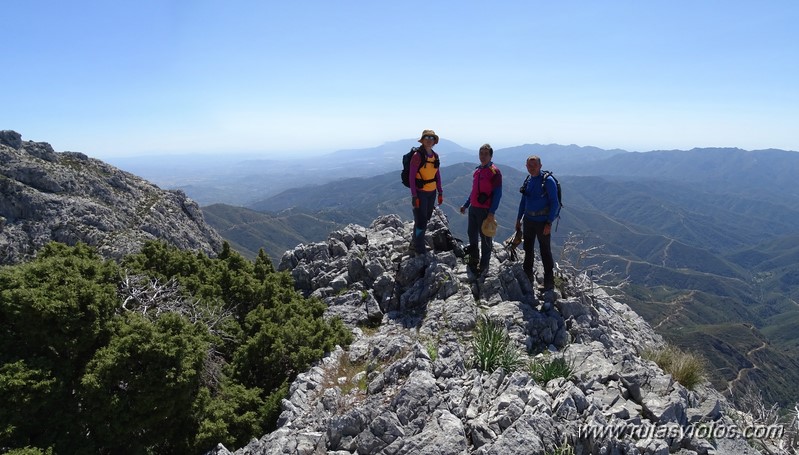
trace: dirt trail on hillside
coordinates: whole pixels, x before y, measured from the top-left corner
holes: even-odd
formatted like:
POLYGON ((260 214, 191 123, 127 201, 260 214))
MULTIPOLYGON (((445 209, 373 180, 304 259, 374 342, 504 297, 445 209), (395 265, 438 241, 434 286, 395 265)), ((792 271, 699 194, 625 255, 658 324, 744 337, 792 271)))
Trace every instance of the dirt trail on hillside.
MULTIPOLYGON (((767 347, 766 341, 762 341, 761 345, 749 350, 745 355, 752 365, 753 366, 740 369, 735 379, 729 382, 728 387, 729 390, 733 390, 737 383, 738 383, 743 379, 744 375, 750 371, 760 369, 757 365, 753 358, 751 357, 754 353, 767 347)), ((757 336, 753 326, 746 325, 749 329, 753 334, 753 335, 757 336)))
POLYGON ((663 257, 662 264, 661 264, 664 268, 667 267, 667 264, 669 256, 669 250, 675 240, 670 238, 669 244, 665 246, 663 250, 663 257))
POLYGON ((667 317, 660 321, 657 325, 653 327, 656 330, 666 323, 673 319, 677 316, 682 312, 684 308, 684 304, 690 302, 695 294, 696 291, 691 290, 688 294, 679 297, 674 301, 668 304, 670 306, 677 306, 676 310, 670 313, 667 317))

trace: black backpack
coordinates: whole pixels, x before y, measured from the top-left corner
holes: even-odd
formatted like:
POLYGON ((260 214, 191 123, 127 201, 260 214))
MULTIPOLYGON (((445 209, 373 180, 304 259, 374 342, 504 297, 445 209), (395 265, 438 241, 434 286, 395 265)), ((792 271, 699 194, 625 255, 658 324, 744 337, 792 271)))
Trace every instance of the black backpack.
POLYGON ((401 179, 404 186, 410 188, 410 183, 409 172, 410 162, 412 158, 414 153, 418 152, 418 147, 413 147, 410 151, 403 156, 402 160, 403 168, 401 172, 401 179))
MULTIPOLYGON (((403 165, 403 169, 401 172, 401 179, 404 186, 410 188, 410 178, 409 174, 410 162, 414 154, 420 151, 418 147, 413 147, 410 151, 403 156, 402 161, 403 165)), ((421 187, 425 184, 436 180, 425 181, 417 178, 416 183, 417 187, 421 187)), ((440 166, 438 156, 434 151, 435 159, 434 165, 436 168, 440 166)))
POLYGON ((563 203, 562 196, 561 185, 558 180, 551 171, 542 171, 543 178, 542 181, 542 185, 545 193, 546 192, 546 188, 545 184, 547 177, 552 177, 556 184, 557 190, 557 195, 560 207, 563 208, 563 203))
MULTIPOLYGON (((560 207, 562 208, 563 206, 562 194, 561 185, 557 179, 551 171, 541 171, 542 177, 542 189, 546 195, 546 181, 547 177, 552 177, 556 184, 557 190, 557 195, 560 207)), ((520 192, 523 193, 526 188, 530 178, 529 174, 520 188, 520 192)))

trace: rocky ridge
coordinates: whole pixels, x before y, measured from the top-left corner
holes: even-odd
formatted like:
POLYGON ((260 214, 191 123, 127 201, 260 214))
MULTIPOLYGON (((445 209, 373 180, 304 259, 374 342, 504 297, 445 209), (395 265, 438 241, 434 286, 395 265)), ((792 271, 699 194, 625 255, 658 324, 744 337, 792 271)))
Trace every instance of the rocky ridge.
POLYGON ((146 240, 161 239, 182 249, 201 251, 212 256, 221 249, 222 239, 204 220, 199 206, 181 191, 163 190, 141 178, 78 152, 55 152, 49 143, 24 141, 16 131, 2 130, 0 136, 0 264, 11 264, 24 261, 34 256, 37 250, 52 240, 72 245, 80 241, 96 248, 106 258, 116 258, 138 251, 146 240))
POLYGON ((736 428, 737 411, 707 383, 691 391, 681 385, 652 362, 640 357, 641 348, 661 346, 664 342, 640 316, 598 288, 578 284, 575 277, 563 277, 568 281, 553 308, 544 311, 521 267, 496 243, 488 274, 476 278, 453 253, 447 241, 447 220, 437 212, 427 233, 431 251, 421 257, 407 255, 409 226, 394 214, 377 218, 368 229, 354 224, 330 234, 326 242, 301 245, 283 255, 279 269, 290 271, 300 292, 322 299, 328 306, 327 315, 341 317, 354 331, 356 339, 347 350, 338 349, 292 382, 289 399, 284 399, 277 429, 233 453, 220 444, 210 455, 329 454, 550 454, 569 445, 575 454, 757 454, 742 438, 720 437, 720 432, 736 428), (545 358, 563 357, 573 368, 573 375, 538 384, 526 370, 482 372, 472 367, 474 330, 480 319, 486 317, 501 322, 518 349, 545 358))

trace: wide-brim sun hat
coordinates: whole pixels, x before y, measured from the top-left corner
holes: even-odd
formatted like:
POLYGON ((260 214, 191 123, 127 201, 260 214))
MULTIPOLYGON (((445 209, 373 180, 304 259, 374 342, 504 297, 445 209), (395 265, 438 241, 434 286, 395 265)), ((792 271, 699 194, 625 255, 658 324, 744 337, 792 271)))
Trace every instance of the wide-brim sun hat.
POLYGON ((494 237, 496 233, 497 227, 497 222, 493 219, 486 218, 483 222, 481 227, 481 231, 485 237, 494 237))
POLYGON ((427 136, 434 136, 435 138, 435 143, 433 144, 437 144, 439 142, 439 138, 437 134, 433 130, 429 129, 427 129, 422 132, 420 139, 417 141, 421 143, 424 137, 427 136))

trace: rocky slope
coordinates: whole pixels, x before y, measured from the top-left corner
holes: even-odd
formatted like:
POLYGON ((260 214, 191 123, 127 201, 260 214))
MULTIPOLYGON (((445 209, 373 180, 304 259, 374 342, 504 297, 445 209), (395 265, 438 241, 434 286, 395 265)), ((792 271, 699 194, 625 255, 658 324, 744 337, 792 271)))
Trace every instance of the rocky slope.
POLYGON ((3 130, 0 134, 0 264, 17 263, 30 258, 47 242, 56 241, 72 245, 80 241, 95 247, 104 257, 115 258, 137 251, 146 240, 161 239, 181 248, 201 251, 212 255, 221 249, 222 239, 204 220, 199 206, 180 191, 165 191, 143 179, 80 153, 72 152, 55 152, 48 143, 23 141, 18 132, 3 130))
POLYGON ((339 349, 293 382, 276 430, 233 452, 219 444, 212 455, 286 454, 541 454, 564 453, 589 454, 758 454, 742 439, 728 436, 741 416, 720 394, 706 384, 691 392, 639 354, 642 348, 662 345, 662 340, 642 318, 600 290, 571 278, 554 307, 544 312, 518 261, 513 261, 497 243, 488 274, 474 278, 446 244, 446 219, 436 214, 427 238, 434 251, 414 258, 406 253, 411 226, 394 215, 379 217, 368 229, 354 224, 331 234, 326 242, 299 246, 283 255, 279 269, 290 271, 302 293, 324 299, 330 316, 340 316, 356 333, 356 341, 345 350, 339 349), (473 367, 475 327, 484 316, 501 322, 518 350, 546 358, 563 357, 575 369, 571 376, 537 384, 527 370, 482 372, 473 367))

